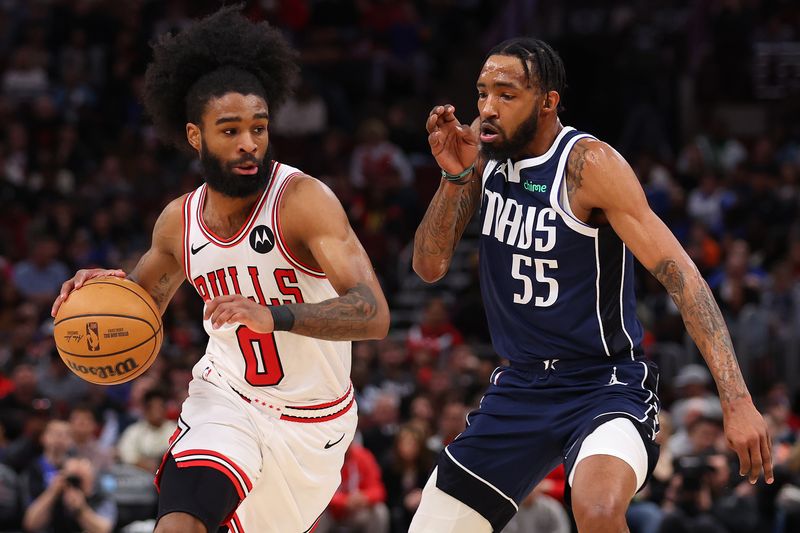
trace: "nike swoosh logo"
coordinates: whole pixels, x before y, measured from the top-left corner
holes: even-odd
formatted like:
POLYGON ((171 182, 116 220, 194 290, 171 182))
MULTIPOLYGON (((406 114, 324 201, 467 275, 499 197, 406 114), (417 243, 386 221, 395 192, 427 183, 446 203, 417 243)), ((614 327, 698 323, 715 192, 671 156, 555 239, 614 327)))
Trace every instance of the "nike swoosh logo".
POLYGON ((328 449, 334 446, 343 440, 343 439, 345 435, 343 434, 339 439, 332 443, 329 441, 323 446, 325 447, 323 448, 328 449))
POLYGON ((196 248, 195 248, 193 243, 191 246, 191 254, 194 255, 198 253, 200 251, 205 247, 211 243, 207 242, 202 245, 196 248))

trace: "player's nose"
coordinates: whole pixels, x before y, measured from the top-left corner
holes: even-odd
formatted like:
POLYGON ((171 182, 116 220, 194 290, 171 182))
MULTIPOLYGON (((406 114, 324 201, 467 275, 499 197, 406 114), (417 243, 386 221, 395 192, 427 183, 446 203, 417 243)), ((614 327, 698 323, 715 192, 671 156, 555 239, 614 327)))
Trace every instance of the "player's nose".
POLYGON ((250 134, 245 134, 240 137, 239 150, 240 152, 251 153, 255 153, 257 149, 258 145, 254 137, 250 134))
POLYGON ((481 106, 479 111, 482 119, 493 118, 498 116, 497 112, 496 103, 495 99, 490 96, 484 100, 481 106))

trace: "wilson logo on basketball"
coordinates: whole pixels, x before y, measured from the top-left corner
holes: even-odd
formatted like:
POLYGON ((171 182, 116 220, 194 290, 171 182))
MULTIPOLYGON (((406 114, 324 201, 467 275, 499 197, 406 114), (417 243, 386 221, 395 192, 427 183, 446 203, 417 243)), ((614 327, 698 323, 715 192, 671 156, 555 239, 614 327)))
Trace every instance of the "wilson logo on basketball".
POLYGON ((98 326, 97 322, 88 322, 86 325, 86 335, 88 350, 91 351, 99 351, 100 349, 99 339, 98 326))
POLYGON ((274 234, 268 226, 264 225, 259 225, 252 230, 249 236, 249 242, 252 248, 257 252, 261 254, 265 254, 271 251, 275 244, 275 239, 274 234))
POLYGON ((132 358, 128 358, 114 365, 109 365, 95 366, 78 364, 73 361, 68 361, 68 365, 75 371, 85 375, 91 374, 103 379, 107 377, 123 376, 132 372, 138 368, 137 362, 132 358))

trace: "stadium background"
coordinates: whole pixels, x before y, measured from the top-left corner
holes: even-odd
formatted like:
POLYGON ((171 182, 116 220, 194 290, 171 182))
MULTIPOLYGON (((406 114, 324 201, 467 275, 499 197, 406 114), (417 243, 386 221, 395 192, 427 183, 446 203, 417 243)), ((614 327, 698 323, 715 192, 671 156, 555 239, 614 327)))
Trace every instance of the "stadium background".
MULTIPOLYGON (((679 531, 796 532, 800 487, 799 403, 800 259, 800 4, 788 0, 598 1, 513 0, 266 0, 246 2, 246 15, 278 25, 299 51, 304 75, 293 99, 274 116, 269 130, 278 158, 324 180, 338 195, 378 271, 393 312, 393 325, 388 340, 353 344, 353 378, 360 407, 360 447, 348 456, 346 478, 326 520, 337 528, 348 522, 350 493, 360 486, 373 530, 384 520, 393 532, 404 531, 436 452, 463 428, 465 412, 476 405, 490 372, 500 362, 491 349, 478 293, 475 256, 477 234, 473 223, 458 249, 450 274, 435 286, 424 285, 410 270, 411 238, 439 178, 427 146, 424 121, 432 104, 452 102, 463 122, 475 116, 475 80, 486 50, 501 39, 527 33, 548 40, 560 53, 568 71, 562 122, 590 132, 618 148, 633 166, 655 211, 668 223, 702 271, 719 300, 750 389, 771 427, 777 471, 775 486, 743 484, 723 444, 718 401, 707 373, 691 364, 701 361, 665 291, 643 269, 638 270, 639 315, 646 329, 646 355, 662 365, 663 456, 654 481, 631 508, 633 532, 679 531)), ((153 221, 167 201, 197 186, 202 180, 195 157, 166 148, 156 140, 139 101, 152 38, 183 27, 220 5, 212 1, 4 0, 0 2, 0 459, 0 531, 19 531, 24 511, 34 498, 44 430, 57 418, 68 421, 43 452, 90 457, 97 472, 98 499, 116 516, 117 529, 139 519, 125 531, 151 531, 153 452, 125 430, 171 433, 194 363, 202 352, 201 301, 185 283, 165 314, 166 343, 151 372, 129 384, 107 388, 91 386, 70 375, 53 349, 49 307, 61 283, 77 269, 98 266, 132 268, 149 243, 153 221)), ((560 531, 563 483, 557 471, 525 504, 516 531, 560 531)))

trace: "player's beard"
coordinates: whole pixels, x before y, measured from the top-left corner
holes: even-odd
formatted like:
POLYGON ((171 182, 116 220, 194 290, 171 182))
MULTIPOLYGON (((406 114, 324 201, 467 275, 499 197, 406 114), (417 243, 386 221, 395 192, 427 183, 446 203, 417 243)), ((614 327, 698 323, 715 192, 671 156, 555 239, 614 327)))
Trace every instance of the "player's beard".
POLYGON ((269 179, 272 157, 271 145, 268 147, 264 157, 261 161, 250 155, 246 155, 236 161, 225 163, 218 157, 211 153, 203 140, 200 155, 201 164, 203 168, 205 181, 210 188, 226 196, 237 198, 242 198, 250 196, 262 190, 267 184, 269 179), (246 163, 253 163, 258 165, 258 172, 253 175, 240 175, 233 172, 233 168, 246 163))
POLYGON ((481 143, 480 151, 487 160, 502 160, 518 158, 523 155, 526 147, 534 138, 538 129, 538 111, 534 108, 529 117, 522 122, 514 133, 510 138, 505 137, 505 132, 497 124, 492 124, 498 131, 503 140, 496 140, 492 143, 481 143))

